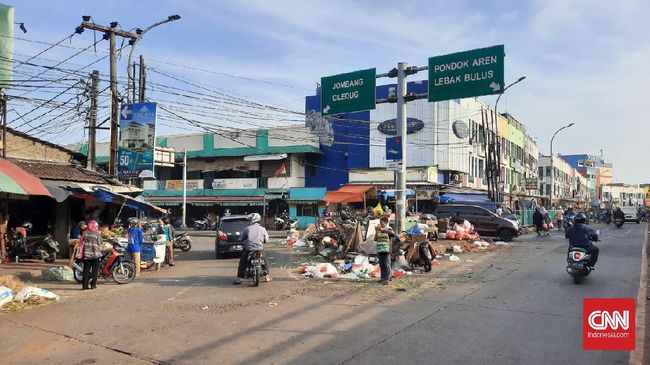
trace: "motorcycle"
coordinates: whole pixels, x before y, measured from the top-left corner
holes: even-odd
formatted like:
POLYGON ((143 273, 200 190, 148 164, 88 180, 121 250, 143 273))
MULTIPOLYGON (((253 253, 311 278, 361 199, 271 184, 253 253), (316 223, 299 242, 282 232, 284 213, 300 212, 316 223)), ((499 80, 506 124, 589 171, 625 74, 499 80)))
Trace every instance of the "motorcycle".
POLYGON ((623 225, 624 223, 624 219, 619 218, 615 218, 614 221, 615 226, 620 229, 623 225))
POLYGON ((261 250, 256 250, 250 252, 248 256, 245 273, 245 278, 249 278, 253 279, 253 286, 258 287, 260 282, 260 277, 265 277, 269 274, 264 267, 263 269, 264 257, 264 252, 261 250))
POLYGON ((273 222, 276 229, 277 230, 286 230, 288 231, 296 228, 298 223, 298 219, 293 219, 285 212, 275 217, 273 222))
MULTIPOLYGON (((588 265, 590 258, 590 254, 586 249, 577 247, 569 247, 567 259, 567 265, 566 269, 568 274, 572 277, 575 284, 580 284, 582 278, 588 276, 593 269, 593 268, 588 265)), ((596 236, 588 237, 592 241, 597 241, 601 231, 597 231, 596 236)))
POLYGON ((184 252, 189 252, 192 246, 192 241, 188 233, 186 232, 183 233, 175 236, 173 243, 173 248, 176 249, 180 249, 184 252))
MULTIPOLYGON (((113 246, 110 250, 103 252, 99 266, 99 276, 103 277, 105 280, 112 279, 119 284, 125 284, 131 281, 135 277, 136 271, 135 263, 124 256, 125 250, 117 240, 108 239, 104 241, 109 243, 113 246)), ((82 283, 84 262, 77 258, 73 264, 74 279, 79 283, 82 283)))
POLYGON ((16 231, 12 230, 8 233, 8 243, 7 252, 10 257, 20 259, 33 259, 42 260, 47 263, 54 263, 58 252, 59 252, 59 246, 58 242, 54 240, 52 236, 48 234, 43 237, 34 237, 26 238, 16 231))
POLYGON ((193 220, 193 227, 197 230, 216 230, 216 223, 207 216, 201 219, 197 219, 193 220))
POLYGON ((432 268, 432 261, 434 257, 434 251, 431 245, 427 240, 423 242, 414 242, 408 243, 404 250, 406 252, 405 257, 410 266, 414 268, 418 266, 423 267, 425 272, 430 272, 432 268))

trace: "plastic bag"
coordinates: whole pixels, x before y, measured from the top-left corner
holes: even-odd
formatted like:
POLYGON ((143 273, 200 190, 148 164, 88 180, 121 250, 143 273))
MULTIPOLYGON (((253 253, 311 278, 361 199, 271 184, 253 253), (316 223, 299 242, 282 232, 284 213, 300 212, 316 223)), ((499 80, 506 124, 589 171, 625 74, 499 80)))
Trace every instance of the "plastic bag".
POLYGON ((373 214, 375 217, 379 217, 385 214, 386 214, 381 205, 381 203, 378 203, 376 207, 373 210, 373 214))
POLYGON ((409 229, 405 232, 412 235, 415 234, 422 234, 422 230, 417 226, 419 225, 414 225, 409 229))
POLYGON ((451 240, 455 240, 456 238, 456 232, 454 231, 448 231, 446 234, 446 239, 451 240))
POLYGON ((321 264, 307 266, 305 270, 305 276, 319 278, 329 277, 330 278, 338 278, 338 272, 336 268, 332 264, 328 263, 323 263, 321 264))
POLYGON ((16 294, 15 292, 8 288, 3 286, 0 286, 0 307, 4 306, 4 305, 13 301, 16 294))
POLYGON ((49 299, 58 300, 61 298, 59 296, 45 289, 36 287, 26 287, 15 295, 14 301, 23 302, 33 296, 38 297, 49 299))
POLYGON ((454 245, 453 247, 452 245, 453 252, 456 253, 462 253, 463 251, 462 247, 458 245, 454 245))
POLYGON ((54 267, 47 270, 43 270, 42 274, 45 280, 60 281, 74 281, 74 276, 73 272, 71 268, 67 266, 63 266, 59 267, 54 267))
POLYGON ((449 256, 449 260, 452 261, 458 261, 461 259, 457 256, 452 254, 452 255, 449 256))
POLYGON ((357 255, 354 260, 354 264, 361 265, 365 265, 369 264, 369 259, 367 256, 361 255, 357 255))

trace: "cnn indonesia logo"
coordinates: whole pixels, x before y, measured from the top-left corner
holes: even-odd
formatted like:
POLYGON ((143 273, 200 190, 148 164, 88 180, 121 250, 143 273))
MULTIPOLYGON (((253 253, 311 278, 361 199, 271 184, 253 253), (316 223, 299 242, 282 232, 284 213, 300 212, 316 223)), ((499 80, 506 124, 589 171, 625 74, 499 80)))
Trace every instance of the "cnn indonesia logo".
POLYGON ((634 298, 584 298, 583 305, 583 350, 635 350, 635 302, 634 298))

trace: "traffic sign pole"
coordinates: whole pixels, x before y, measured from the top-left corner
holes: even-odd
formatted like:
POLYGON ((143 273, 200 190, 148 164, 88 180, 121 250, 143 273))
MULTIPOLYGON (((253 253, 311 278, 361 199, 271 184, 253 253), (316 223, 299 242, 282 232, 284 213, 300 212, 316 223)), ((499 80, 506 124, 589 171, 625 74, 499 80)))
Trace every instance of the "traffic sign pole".
POLYGON ((409 65, 405 62, 399 62, 397 72, 397 114, 396 118, 397 130, 397 136, 401 137, 402 163, 401 168, 395 172, 396 176, 396 184, 395 188, 396 192, 396 226, 398 234, 406 230, 406 183, 407 153, 406 149, 407 143, 407 124, 406 105, 405 98, 407 89, 406 76, 406 70, 409 65))

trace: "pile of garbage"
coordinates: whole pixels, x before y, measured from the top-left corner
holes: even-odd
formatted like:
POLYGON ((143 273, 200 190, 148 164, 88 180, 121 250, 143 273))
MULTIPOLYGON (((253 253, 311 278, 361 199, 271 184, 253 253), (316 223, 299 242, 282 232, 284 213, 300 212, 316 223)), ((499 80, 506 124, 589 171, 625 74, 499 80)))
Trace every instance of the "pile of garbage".
POLYGON ((298 271, 307 277, 318 278, 357 280, 363 279, 380 278, 380 268, 378 264, 372 264, 369 257, 364 255, 358 255, 351 261, 347 262, 344 260, 337 260, 333 263, 319 263, 307 265, 303 265, 298 271))
POLYGON ((468 220, 464 220, 462 224, 455 223, 452 228, 445 232, 439 233, 439 238, 441 239, 462 241, 467 240, 480 240, 479 234, 474 231, 474 227, 468 220))
POLYGON ((0 277, 0 308, 3 311, 18 311, 23 310, 27 307, 44 304, 53 301, 60 300, 60 297, 54 293, 45 289, 34 286, 28 285, 10 275, 0 277))
POLYGON ((349 253, 360 251, 360 245, 363 240, 362 225, 358 222, 345 221, 338 219, 325 218, 320 220, 315 224, 310 225, 303 233, 301 239, 298 231, 290 231, 287 240, 287 245, 295 248, 308 247, 312 249, 312 253, 323 257, 327 259, 331 262, 338 259, 346 259, 349 253))

